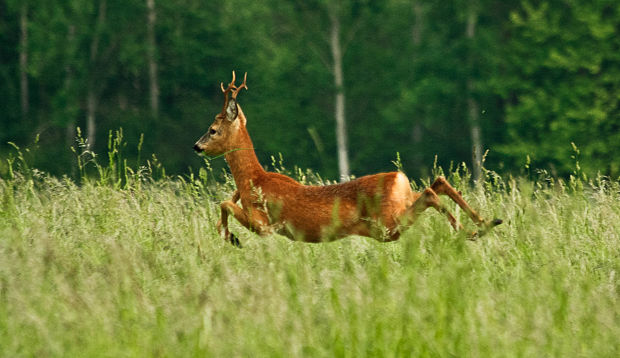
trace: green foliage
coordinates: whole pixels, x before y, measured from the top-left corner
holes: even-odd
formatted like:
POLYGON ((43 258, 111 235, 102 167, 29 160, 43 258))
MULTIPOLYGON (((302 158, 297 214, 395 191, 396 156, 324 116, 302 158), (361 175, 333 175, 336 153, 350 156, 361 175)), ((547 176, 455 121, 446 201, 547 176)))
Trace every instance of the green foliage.
MULTIPOLYGON (((191 154, 191 146, 222 106, 219 82, 229 80, 230 70, 249 73, 249 91, 239 99, 248 117, 248 125, 261 161, 266 164, 271 156, 281 153, 292 163, 318 171, 327 178, 336 178, 334 98, 330 45, 330 16, 336 16, 341 22, 344 77, 346 104, 351 164, 354 175, 391 169, 394 152, 401 152, 403 169, 413 177, 429 175, 436 155, 441 166, 471 161, 470 99, 478 104, 483 147, 490 150, 486 165, 499 172, 520 174, 528 155, 533 166, 545 169, 557 176, 566 178, 572 173, 571 142, 580 147, 584 173, 620 176, 618 105, 620 3, 612 0, 578 1, 405 1, 257 1, 235 0, 222 3, 193 0, 155 0, 155 52, 148 51, 145 1, 75 0, 38 3, 12 0, 0 3, 0 154, 11 151, 8 141, 27 148, 39 134, 41 150, 36 157, 36 166, 57 175, 78 176, 70 147, 76 144, 76 127, 87 128, 88 93, 94 93, 97 132, 93 154, 107 151, 107 134, 122 127, 129 144, 124 155, 133 162, 138 157, 137 144, 143 134, 142 152, 157 155, 172 174, 197 171, 203 160, 191 154), (150 58, 157 63, 160 111, 156 116, 150 108, 150 58), (21 113, 20 54, 27 54, 26 75, 29 91, 29 113, 21 113), (22 13, 27 19, 27 45, 20 46, 22 13), (473 36, 466 35, 471 13, 475 21, 473 36)), ((216 172, 226 164, 213 163, 216 172)))
POLYGON ((588 158, 583 170, 593 175, 598 171, 617 177, 620 173, 617 155, 620 151, 620 90, 618 79, 620 75, 620 38, 617 33, 620 23, 620 13, 617 2, 602 0, 591 2, 568 1, 564 2, 547 1, 535 4, 524 2, 522 9, 514 10, 510 17, 513 29, 510 48, 512 52, 506 55, 512 77, 508 83, 513 101, 507 106, 506 121, 509 142, 501 147, 501 151, 516 163, 529 154, 534 165, 548 167, 560 174, 571 171, 572 163, 568 160, 572 141, 580 148, 582 157, 588 158))

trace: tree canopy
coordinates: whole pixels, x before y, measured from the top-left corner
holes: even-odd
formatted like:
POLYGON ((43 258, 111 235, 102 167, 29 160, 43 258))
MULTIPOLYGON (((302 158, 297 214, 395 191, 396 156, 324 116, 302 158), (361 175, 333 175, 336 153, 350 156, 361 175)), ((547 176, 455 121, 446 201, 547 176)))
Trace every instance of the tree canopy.
POLYGON ((562 177, 574 171, 576 149, 583 171, 619 177, 620 173, 620 2, 612 0, 474 1, 381 0, 295 1, 288 0, 208 2, 196 0, 79 0, 36 2, 25 0, 1 0, 0 5, 0 155, 11 150, 9 142, 28 147, 39 137, 34 165, 56 174, 72 174, 76 161, 72 152, 78 127, 97 153, 105 153, 109 132, 123 127, 127 156, 137 156, 139 139, 143 133, 142 157, 153 152, 170 173, 183 173, 202 164, 202 160, 191 152, 192 143, 205 131, 223 103, 219 83, 230 81, 230 71, 247 72, 249 90, 239 96, 259 158, 267 165, 280 152, 287 163, 316 170, 332 180, 338 177, 337 135, 334 111, 338 92, 346 96, 346 131, 351 172, 356 175, 394 169, 392 162, 400 152, 404 170, 413 176, 428 174, 436 155, 440 164, 462 163, 475 168, 472 147, 489 151, 484 166, 500 172, 521 173, 526 162, 562 177), (343 82, 334 81, 333 30, 337 22, 343 82))

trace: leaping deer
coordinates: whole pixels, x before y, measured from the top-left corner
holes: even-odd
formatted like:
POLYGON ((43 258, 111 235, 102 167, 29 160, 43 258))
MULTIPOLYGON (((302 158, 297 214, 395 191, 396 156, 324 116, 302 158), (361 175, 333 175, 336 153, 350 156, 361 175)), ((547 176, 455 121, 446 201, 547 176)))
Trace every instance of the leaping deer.
POLYGON ((224 155, 232 173, 237 189, 230 200, 221 203, 221 218, 217 225, 225 240, 239 246, 239 241, 228 229, 228 216, 232 214, 243 226, 263 236, 273 233, 283 234, 291 239, 309 242, 331 241, 351 235, 367 236, 383 242, 397 240, 403 231, 414 223, 421 213, 431 206, 445 215, 453 228, 458 231, 464 228, 440 201, 438 195, 447 195, 460 206, 480 229, 469 237, 481 235, 491 228, 503 222, 499 219, 485 221, 443 177, 438 177, 431 186, 420 193, 412 191, 408 178, 401 172, 390 172, 364 176, 345 183, 321 186, 304 185, 285 175, 265 171, 257 159, 252 142, 246 128, 246 118, 236 99, 240 91, 248 88, 246 84, 247 72, 240 87, 235 85, 235 71, 227 88, 220 84, 225 100, 221 113, 217 114, 209 129, 194 145, 194 150, 211 156, 224 155), (242 207, 236 204, 240 199, 242 207))

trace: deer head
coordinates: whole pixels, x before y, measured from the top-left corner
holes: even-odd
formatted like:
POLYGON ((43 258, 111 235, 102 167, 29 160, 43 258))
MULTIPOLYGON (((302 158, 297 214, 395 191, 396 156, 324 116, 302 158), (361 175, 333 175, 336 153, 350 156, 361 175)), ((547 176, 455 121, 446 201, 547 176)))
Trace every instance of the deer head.
POLYGON ((221 112, 215 116, 214 122, 211 125, 208 130, 195 144, 193 148, 198 152, 203 152, 208 155, 220 155, 236 148, 237 139, 241 130, 245 128, 246 120, 244 115, 240 107, 237 102, 236 97, 243 88, 248 89, 246 84, 247 74, 246 72, 242 83, 238 88, 235 84, 235 72, 232 70, 232 80, 226 89, 221 82, 221 89, 224 94, 225 98, 224 104, 221 112))

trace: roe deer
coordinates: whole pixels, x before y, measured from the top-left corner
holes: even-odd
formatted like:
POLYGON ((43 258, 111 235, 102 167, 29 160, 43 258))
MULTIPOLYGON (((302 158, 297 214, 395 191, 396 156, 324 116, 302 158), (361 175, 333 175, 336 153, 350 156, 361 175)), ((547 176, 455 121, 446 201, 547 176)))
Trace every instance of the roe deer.
POLYGON ((464 201, 460 193, 456 190, 442 177, 438 177, 431 186, 420 193, 412 191, 408 178, 401 172, 380 173, 361 177, 345 183, 321 186, 303 185, 288 176, 264 170, 257 159, 252 142, 246 128, 246 118, 236 98, 242 88, 247 89, 245 73, 243 84, 236 87, 234 70, 232 80, 226 89, 221 83, 225 98, 221 113, 217 114, 209 129, 195 144, 193 148, 210 156, 224 155, 232 173, 237 189, 230 200, 221 203, 221 219, 216 225, 226 240, 238 246, 240 241, 228 230, 228 216, 232 214, 243 226, 261 235, 277 232, 295 240, 310 242, 332 241, 350 235, 358 235, 371 237, 380 241, 396 241, 404 229, 412 225, 423 211, 431 206, 446 216, 455 230, 463 230, 462 226, 448 210, 440 203, 438 194, 446 195, 458 204, 482 231, 472 233, 471 237, 481 235, 491 228, 503 222, 499 219, 486 221, 464 201), (240 199, 242 206, 235 204, 240 199))

